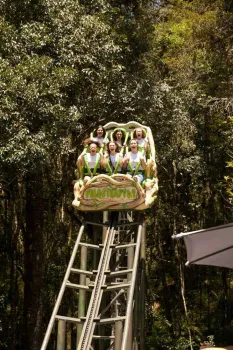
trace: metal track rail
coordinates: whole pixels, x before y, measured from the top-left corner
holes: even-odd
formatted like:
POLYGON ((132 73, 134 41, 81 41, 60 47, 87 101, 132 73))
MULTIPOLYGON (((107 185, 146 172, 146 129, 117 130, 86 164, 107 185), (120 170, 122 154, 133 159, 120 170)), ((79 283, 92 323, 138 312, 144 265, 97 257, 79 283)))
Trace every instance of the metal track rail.
POLYGON ((85 223, 83 223, 80 229, 70 260, 61 288, 52 314, 47 329, 42 345, 41 350, 45 350, 47 347, 48 342, 52 331, 55 320, 56 319, 58 310, 62 300, 63 295, 65 291, 70 274, 77 252, 78 248, 84 229, 85 223))
MULTIPOLYGON (((81 226, 59 294, 45 335, 41 350, 46 350, 56 320, 58 320, 57 350, 66 350, 66 322, 72 323, 77 330, 76 350, 106 349, 123 350, 133 350, 136 343, 138 349, 143 350, 143 329, 139 325, 139 319, 143 319, 143 315, 138 311, 143 300, 139 295, 143 287, 138 284, 141 278, 140 266, 141 243, 146 233, 141 219, 133 221, 135 215, 123 212, 111 213, 110 220, 101 225, 97 223, 85 222, 81 226), (67 288, 78 291, 79 308, 74 317, 58 315, 64 293, 67 288), (91 224, 104 227, 103 244, 92 244, 81 241, 86 224, 91 224), (81 260, 75 261, 76 256, 80 256, 78 252, 79 246, 81 250, 91 249, 94 255, 99 261, 97 269, 93 258, 93 270, 87 271, 90 264, 84 263, 87 255, 81 255, 81 260), (85 304, 87 290, 91 293, 87 311, 85 311, 85 304), (80 275, 79 285, 76 281, 76 275, 80 275), (73 276, 75 283, 69 280, 73 276), (76 268, 77 263, 81 264, 76 268)), ((94 242, 99 241, 95 238, 94 242)))
POLYGON ((127 340, 129 329, 130 322, 132 317, 134 296, 135 289, 136 277, 139 259, 142 229, 142 225, 140 223, 138 230, 137 240, 135 253, 133 266, 133 270, 131 280, 131 285, 130 287, 128 300, 126 314, 126 318, 123 336, 122 346, 121 349, 124 350, 129 350, 127 340))
POLYGON ((103 288, 106 278, 105 272, 107 269, 109 262, 112 248, 111 247, 114 241, 115 233, 114 223, 111 223, 112 227, 108 228, 105 241, 104 246, 100 260, 94 290, 93 290, 87 314, 86 321, 84 325, 79 343, 77 350, 85 350, 90 348, 95 326, 98 320, 97 317, 101 301, 101 297, 103 293, 103 288))

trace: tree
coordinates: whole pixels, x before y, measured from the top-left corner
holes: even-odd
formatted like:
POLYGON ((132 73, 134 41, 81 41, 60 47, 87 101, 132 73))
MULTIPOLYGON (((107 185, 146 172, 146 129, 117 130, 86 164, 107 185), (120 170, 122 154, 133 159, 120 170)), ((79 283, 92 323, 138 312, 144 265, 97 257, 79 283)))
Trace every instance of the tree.
POLYGON ((1 58, 0 65, 2 103, 0 108, 1 128, 1 144, 0 157, 2 204, 1 222, 3 247, 1 262, 5 264, 4 273, 6 283, 2 283, 3 307, 4 312, 3 327, 10 330, 4 333, 2 346, 11 349, 22 347, 35 350, 40 348, 43 332, 53 304, 53 297, 57 292, 64 270, 61 261, 66 265, 66 260, 72 245, 72 240, 79 227, 72 224, 75 218, 71 205, 73 172, 78 152, 83 138, 99 123, 109 119, 134 118, 143 108, 145 84, 140 74, 134 75, 137 68, 137 57, 143 48, 135 50, 133 41, 140 42, 139 28, 135 22, 131 7, 124 8, 102 1, 89 2, 44 0, 38 1, 12 1, 1 1, 0 14, 0 30, 4 35, 0 45, 1 58), (134 69, 130 70, 130 62, 134 65, 134 69), (49 309, 45 310, 45 305, 49 305, 49 309), (58 277, 54 277, 56 270, 58 277))

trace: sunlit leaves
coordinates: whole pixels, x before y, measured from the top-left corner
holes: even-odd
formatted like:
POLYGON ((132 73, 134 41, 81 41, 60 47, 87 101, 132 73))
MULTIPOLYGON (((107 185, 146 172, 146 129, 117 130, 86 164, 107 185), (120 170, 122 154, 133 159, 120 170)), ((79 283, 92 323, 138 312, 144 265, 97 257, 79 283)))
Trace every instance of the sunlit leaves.
MULTIPOLYGON (((4 35, 0 45, 2 60, 0 61, 1 89, 2 104, 0 110, 0 117, 2 122, 1 161, 2 166, 13 166, 20 170, 33 169, 42 164, 48 164, 52 153, 61 151, 69 134, 81 130, 80 121, 81 113, 96 113, 95 110, 102 109, 102 115, 109 107, 108 99, 112 97, 109 93, 109 85, 112 84, 113 97, 115 95, 114 86, 118 89, 116 82, 124 67, 120 64, 121 52, 120 46, 114 43, 114 35, 110 25, 104 22, 98 13, 90 14, 76 1, 59 1, 45 0, 40 8, 44 13, 44 21, 23 21, 21 25, 9 23, 3 16, 0 25, 0 30, 4 35)), ((10 13, 14 14, 14 7, 6 4, 10 13)))

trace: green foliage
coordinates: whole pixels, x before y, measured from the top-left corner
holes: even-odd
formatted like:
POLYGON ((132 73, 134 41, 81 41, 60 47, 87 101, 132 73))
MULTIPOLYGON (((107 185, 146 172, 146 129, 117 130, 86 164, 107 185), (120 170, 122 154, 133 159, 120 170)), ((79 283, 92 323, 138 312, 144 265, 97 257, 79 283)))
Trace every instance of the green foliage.
POLYGON ((231 67, 228 66, 230 41, 228 30, 232 25, 232 14, 224 12, 224 2, 196 1, 170 1, 157 11, 150 53, 145 57, 146 67, 153 78, 160 77, 162 84, 156 90, 154 84, 154 99, 147 119, 153 129, 156 142, 159 170, 159 197, 147 239, 148 247, 148 266, 149 306, 159 303, 160 308, 152 322, 151 310, 147 311, 152 325, 148 334, 149 339, 160 348, 167 347, 181 349, 190 348, 189 333, 191 334, 194 348, 209 334, 213 334, 217 344, 232 343, 226 325, 230 323, 227 315, 223 316, 222 311, 231 309, 230 278, 220 274, 214 278, 212 269, 208 274, 206 269, 198 269, 184 270, 182 266, 186 259, 184 247, 180 244, 173 243, 171 239, 172 234, 214 226, 232 221, 232 212, 224 186, 224 176, 228 176, 228 193, 232 188, 231 176, 225 165, 229 158, 227 153, 230 148, 232 133, 227 116, 232 115, 231 86, 228 84, 232 77, 231 67), (181 298, 182 284, 180 280, 182 275, 184 279, 184 294, 188 312, 184 318, 184 302, 181 298), (222 283, 226 283, 223 293, 209 291, 222 290, 222 283), (164 344, 160 343, 156 334, 160 334, 164 344), (224 295, 227 300, 225 305, 223 301, 224 295))
POLYGON ((229 197, 229 201, 232 205, 233 195, 233 179, 231 175, 231 171, 233 167, 232 154, 232 144, 233 146, 232 140, 233 142, 232 132, 233 118, 231 117, 229 117, 226 123, 229 131, 228 136, 227 150, 229 157, 230 160, 227 161, 227 168, 229 168, 230 172, 225 177, 225 181, 226 191, 229 197))
MULTIPOLYGON (((107 120, 133 119, 145 109, 148 84, 139 67, 139 57, 146 48, 144 43, 148 27, 143 20, 138 26, 131 7, 119 7, 106 1, 58 1, 50 0, 28 1, 1 1, 0 8, 0 88, 1 98, 0 115, 1 133, 0 163, 1 205, 0 220, 2 249, 0 263, 4 283, 0 285, 0 294, 2 299, 1 310, 6 315, 0 320, 4 330, 2 348, 24 348, 36 350, 40 348, 43 333, 51 313, 55 297, 59 288, 78 226, 74 226, 75 217, 71 205, 73 172, 82 140, 98 124, 107 120), (143 28, 143 33, 138 32, 143 28)), ((63 307, 77 313, 77 296, 71 299, 67 295, 63 307)))
POLYGON ((0 161, 3 168, 12 167, 18 171, 24 171, 48 165, 52 153, 68 152, 64 145, 71 134, 81 130, 85 121, 80 119, 86 114, 94 114, 105 118, 110 115, 130 114, 136 110, 135 102, 140 96, 143 84, 126 72, 124 62, 126 55, 131 55, 126 32, 122 31, 121 27, 125 21, 118 22, 113 28, 108 16, 115 15, 116 9, 106 4, 98 10, 90 14, 88 8, 73 1, 58 2, 48 0, 39 5, 45 20, 24 21, 18 27, 18 19, 14 22, 14 6, 8 8, 8 16, 3 12, 1 24, 1 31, 5 33, 0 49, 3 57, 0 62, 2 105, 0 111, 3 138, 0 161), (9 13, 13 14, 8 21, 9 13), (121 29, 121 36, 117 35, 121 29))
MULTIPOLYGON (((147 249, 147 322, 146 329, 148 349, 189 349, 191 341, 194 350, 212 333, 216 344, 232 341, 232 273, 205 267, 184 268, 186 253, 182 243, 173 243, 171 234, 213 226, 232 221, 232 209, 230 205, 233 197, 232 164, 232 101, 232 39, 233 17, 230 5, 221 0, 215 1, 127 1, 45 0, 31 1, 5 0, 0 3, 0 87, 1 95, 0 118, 0 183, 1 187, 0 238, 1 245, 0 270, 2 278, 0 284, 0 310, 3 315, 1 332, 2 338, 1 348, 23 348, 23 326, 25 273, 26 243, 28 224, 29 189, 40 188, 34 195, 36 201, 33 219, 35 227, 42 226, 40 261, 41 294, 43 298, 41 309, 43 332, 49 318, 79 226, 71 208, 73 171, 82 140, 99 122, 136 120, 151 127, 155 138, 159 176, 159 197, 155 207, 148 212, 147 249)), ((62 307, 77 312, 77 296, 69 303, 68 295, 62 307)), ((33 239, 30 248, 36 249, 33 239)), ((38 344, 30 348, 37 350, 38 344)))

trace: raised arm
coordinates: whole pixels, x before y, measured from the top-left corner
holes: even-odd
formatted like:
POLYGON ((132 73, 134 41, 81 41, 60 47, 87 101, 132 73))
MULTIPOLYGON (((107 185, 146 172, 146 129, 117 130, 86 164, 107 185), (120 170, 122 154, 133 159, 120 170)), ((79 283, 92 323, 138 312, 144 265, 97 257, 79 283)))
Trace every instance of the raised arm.
POLYGON ((143 169, 144 171, 147 167, 147 163, 146 165, 145 157, 142 157, 140 158, 141 166, 143 169))

